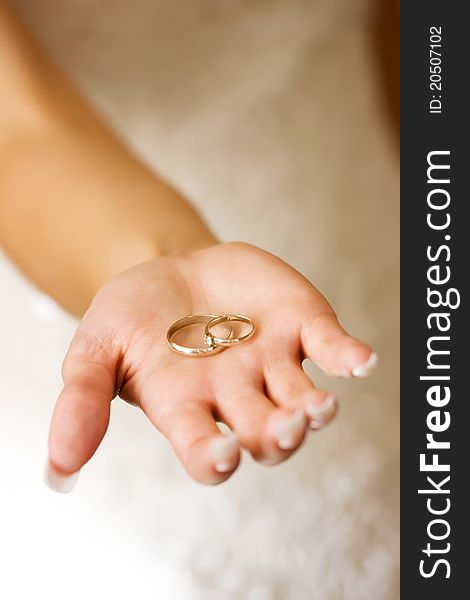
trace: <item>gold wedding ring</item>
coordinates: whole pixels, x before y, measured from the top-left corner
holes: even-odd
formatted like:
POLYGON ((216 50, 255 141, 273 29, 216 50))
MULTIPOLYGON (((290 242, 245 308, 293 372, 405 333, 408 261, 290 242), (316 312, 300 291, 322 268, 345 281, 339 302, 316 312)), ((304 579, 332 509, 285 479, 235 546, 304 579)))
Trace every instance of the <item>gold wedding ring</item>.
POLYGON ((174 322, 167 331, 167 340, 169 345, 172 350, 183 355, 197 357, 206 356, 220 352, 228 347, 248 341, 255 334, 255 326, 253 321, 248 317, 242 315, 230 314, 220 316, 203 314, 201 315, 190 315, 174 322), (184 328, 199 324, 205 325, 203 341, 203 347, 192 347, 176 343, 174 340, 175 335, 184 328), (237 338, 233 338, 232 322, 241 322, 251 325, 250 331, 246 334, 237 338), (228 328, 228 334, 225 338, 214 335, 211 330, 219 324, 225 324, 228 328))
POLYGON ((205 335, 205 339, 218 346, 230 346, 246 342, 255 334, 255 326, 253 321, 248 317, 241 315, 230 314, 217 317, 213 319, 206 324, 204 333, 205 335), (246 323, 252 326, 250 329, 245 335, 235 338, 232 335, 227 338, 220 338, 211 333, 211 329, 217 325, 224 323, 229 323, 234 322, 239 322, 246 323))
MULTIPOLYGON (((190 315, 178 320, 171 325, 167 332, 167 341, 172 350, 178 353, 188 356, 197 356, 195 357, 205 356, 217 353, 223 350, 225 346, 217 345, 208 336, 204 336, 204 347, 191 347, 178 344, 172 340, 176 333, 189 326, 199 324, 206 324, 217 318, 217 315, 190 315)), ((229 338, 232 334, 231 326, 230 325, 229 338)))

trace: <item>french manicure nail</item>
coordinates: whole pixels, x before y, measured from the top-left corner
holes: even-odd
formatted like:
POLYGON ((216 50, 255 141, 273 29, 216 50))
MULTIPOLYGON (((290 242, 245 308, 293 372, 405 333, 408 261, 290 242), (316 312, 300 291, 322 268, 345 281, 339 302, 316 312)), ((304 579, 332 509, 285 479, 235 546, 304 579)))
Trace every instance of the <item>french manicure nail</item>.
POLYGON ((231 471, 234 467, 234 463, 216 463, 214 467, 217 472, 221 473, 225 473, 231 471))
POLYGON ((364 378, 369 376, 375 368, 378 361, 378 357, 376 353, 372 352, 368 360, 364 363, 355 367, 352 371, 352 376, 359 378, 364 378))
POLYGON ((313 429, 319 429, 326 425, 333 417, 336 413, 337 399, 330 393, 321 404, 311 405, 306 406, 305 410, 310 420, 309 426, 313 429))
POLYGON ((45 471, 44 478, 47 485, 54 491, 62 493, 68 493, 74 488, 80 473, 80 471, 67 475, 62 474, 55 469, 48 459, 45 471))
POLYGON ((297 409, 291 417, 277 424, 276 436, 279 448, 286 450, 295 448, 298 444, 300 435, 303 433, 305 425, 305 419, 303 411, 301 409, 297 409))
POLYGON ((225 435, 213 438, 211 441, 211 453, 215 463, 214 467, 217 472, 224 473, 231 470, 235 467, 239 445, 237 436, 231 432, 225 435))

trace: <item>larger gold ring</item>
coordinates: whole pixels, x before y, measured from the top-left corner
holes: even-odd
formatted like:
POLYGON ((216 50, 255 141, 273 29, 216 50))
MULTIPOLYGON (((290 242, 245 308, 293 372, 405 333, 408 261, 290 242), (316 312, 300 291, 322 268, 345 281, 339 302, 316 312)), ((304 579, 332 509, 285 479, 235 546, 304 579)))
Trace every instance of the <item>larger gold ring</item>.
MULTIPOLYGON (((182 329, 191 325, 200 324, 207 324, 218 317, 215 315, 191 315, 178 320, 171 325, 167 332, 167 340, 171 349, 178 353, 188 356, 200 357, 218 353, 226 348, 222 345, 217 345, 212 336, 204 335, 204 347, 191 347, 178 344, 172 339, 175 334, 182 329)), ((230 322, 229 324, 230 332, 229 337, 233 334, 230 322)))
POLYGON ((241 315, 230 314, 216 317, 211 320, 206 324, 204 333, 205 335, 205 339, 218 346, 227 347, 245 342, 252 338, 256 329, 253 320, 248 317, 241 315), (242 322, 251 325, 250 331, 246 334, 235 339, 231 334, 228 338, 221 338, 213 335, 210 330, 217 325, 223 323, 229 323, 233 321, 242 322))

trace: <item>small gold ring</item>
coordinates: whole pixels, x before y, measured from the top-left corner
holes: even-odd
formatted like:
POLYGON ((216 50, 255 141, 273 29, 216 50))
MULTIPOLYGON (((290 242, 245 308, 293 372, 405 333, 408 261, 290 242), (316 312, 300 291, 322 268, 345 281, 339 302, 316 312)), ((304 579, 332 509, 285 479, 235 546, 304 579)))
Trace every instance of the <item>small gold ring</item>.
MULTIPOLYGON (((205 324, 210 322, 218 317, 215 315, 191 315, 178 320, 171 325, 167 332, 167 340, 171 349, 178 353, 188 356, 200 357, 218 353, 226 348, 222 345, 218 345, 216 344, 212 335, 204 335, 204 342, 205 346, 203 348, 197 347, 190 347, 178 344, 172 340, 173 336, 182 329, 191 325, 200 324, 205 324)), ((229 324, 230 332, 229 337, 233 335, 232 329, 230 323, 229 324)))
POLYGON ((253 320, 248 317, 241 315, 230 314, 213 318, 206 324, 204 333, 206 340, 210 341, 217 346, 227 347, 245 342, 252 338, 256 329, 253 320), (213 335, 210 330, 217 325, 223 323, 229 323, 233 321, 247 323, 251 325, 251 330, 246 334, 238 338, 233 338, 233 331, 231 331, 231 335, 227 338, 221 338, 213 335))

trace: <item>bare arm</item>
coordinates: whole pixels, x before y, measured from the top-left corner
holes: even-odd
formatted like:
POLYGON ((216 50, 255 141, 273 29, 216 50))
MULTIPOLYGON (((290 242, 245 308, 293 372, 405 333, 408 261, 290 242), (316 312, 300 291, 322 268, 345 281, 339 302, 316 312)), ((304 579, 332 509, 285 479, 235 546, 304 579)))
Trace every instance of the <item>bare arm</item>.
POLYGON ((0 243, 25 273, 69 310, 80 316, 85 310, 96 291, 113 276, 128 267, 153 257, 186 251, 215 244, 216 240, 196 212, 181 195, 143 165, 125 146, 56 67, 3 3, 0 13, 0 243))

